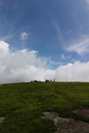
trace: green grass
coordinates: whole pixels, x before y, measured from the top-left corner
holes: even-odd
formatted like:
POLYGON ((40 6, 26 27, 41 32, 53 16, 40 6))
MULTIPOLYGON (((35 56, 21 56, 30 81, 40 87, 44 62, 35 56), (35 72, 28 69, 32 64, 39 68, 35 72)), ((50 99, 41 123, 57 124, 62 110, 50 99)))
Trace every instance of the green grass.
POLYGON ((58 113, 60 117, 66 117, 89 122, 89 120, 87 117, 86 119, 82 117, 76 115, 76 116, 71 113, 71 111, 77 108, 77 109, 81 109, 83 107, 89 107, 89 83, 73 82, 32 82, 30 83, 22 83, 6 84, 2 84, 0 87, 0 117, 6 117, 6 118, 0 125, 0 133, 54 133, 55 130, 56 132, 56 128, 52 120, 49 120, 41 119, 42 112, 49 111, 53 111, 58 113), (56 87, 56 90, 61 94, 57 94, 55 90, 56 87))

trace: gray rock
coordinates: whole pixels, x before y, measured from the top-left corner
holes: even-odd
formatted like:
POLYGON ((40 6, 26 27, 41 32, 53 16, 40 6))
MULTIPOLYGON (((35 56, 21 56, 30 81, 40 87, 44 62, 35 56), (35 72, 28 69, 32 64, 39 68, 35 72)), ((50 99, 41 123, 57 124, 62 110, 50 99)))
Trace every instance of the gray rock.
POLYGON ((4 117, 0 117, 0 123, 6 118, 4 117))
POLYGON ((45 112, 41 113, 45 116, 42 116, 43 119, 47 118, 53 120, 55 125, 56 125, 57 129, 58 130, 54 133, 89 133, 89 123, 83 122, 84 121, 79 121, 68 118, 66 118, 58 117, 58 113, 54 112, 50 113, 51 112, 45 112))

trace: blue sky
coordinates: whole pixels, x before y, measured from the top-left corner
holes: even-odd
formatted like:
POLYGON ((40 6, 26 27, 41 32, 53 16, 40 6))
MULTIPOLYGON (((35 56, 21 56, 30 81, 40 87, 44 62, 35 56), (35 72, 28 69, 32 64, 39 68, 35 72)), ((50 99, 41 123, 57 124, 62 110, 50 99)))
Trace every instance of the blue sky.
POLYGON ((1 78, 3 74, 4 75, 0 83, 28 81, 36 79, 39 80, 44 80, 47 78, 57 79, 57 81, 88 81, 89 79, 88 75, 86 76, 89 72, 88 66, 89 62, 89 0, 33 0, 0 0, 0 49, 1 53, 0 56, 1 78), (8 75, 9 77, 7 81, 8 75))

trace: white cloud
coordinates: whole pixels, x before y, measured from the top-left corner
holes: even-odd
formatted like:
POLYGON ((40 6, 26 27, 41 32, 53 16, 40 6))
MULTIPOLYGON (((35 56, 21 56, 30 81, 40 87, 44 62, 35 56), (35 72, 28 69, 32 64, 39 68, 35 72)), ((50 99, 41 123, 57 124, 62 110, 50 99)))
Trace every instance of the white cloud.
POLYGON ((73 51, 78 53, 79 54, 84 54, 85 52, 89 52, 89 39, 88 38, 84 38, 86 39, 81 40, 78 42, 76 41, 75 43, 71 44, 66 48, 65 49, 69 52, 73 51))
POLYGON ((28 82, 32 80, 40 80, 45 81, 45 79, 56 79, 56 81, 89 81, 89 62, 84 63, 86 62, 81 63, 80 61, 75 61, 73 64, 69 63, 66 65, 62 65, 57 68, 58 69, 52 70, 47 68, 47 61, 49 61, 50 62, 48 58, 42 57, 38 57, 37 54, 39 52, 32 50, 34 51, 30 51, 26 49, 20 50, 13 53, 10 52, 9 48, 9 44, 3 41, 0 41, 0 51, 3 51, 0 54, 0 83, 6 83, 23 82, 28 82))
POLYGON ((9 46, 10 45, 3 41, 0 41, 0 55, 3 55, 8 53, 9 51, 9 47, 8 49, 9 46))
POLYGON ((33 51, 29 51, 26 49, 20 50, 13 53, 10 53, 9 46, 10 45, 3 41, 1 41, 0 44, 0 51, 3 51, 0 54, 0 83, 18 82, 23 82, 33 80, 35 79, 40 80, 44 80, 44 76, 46 71, 48 58, 43 57, 39 57, 38 59, 37 54, 39 52, 32 50, 33 51))
POLYGON ((22 31, 20 38, 22 39, 20 40, 25 40, 27 37, 27 33, 23 32, 22 31))
POLYGON ((86 62, 81 63, 80 61, 77 61, 73 64, 70 63, 64 66, 61 66, 56 70, 55 77, 57 81, 80 81, 89 82, 89 62, 85 63, 86 62))

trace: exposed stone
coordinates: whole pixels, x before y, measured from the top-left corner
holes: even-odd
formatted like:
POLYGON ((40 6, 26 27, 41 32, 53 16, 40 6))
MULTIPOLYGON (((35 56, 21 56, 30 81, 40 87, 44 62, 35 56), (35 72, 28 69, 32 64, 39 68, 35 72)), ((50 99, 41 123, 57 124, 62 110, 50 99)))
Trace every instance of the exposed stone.
POLYGON ((58 113, 54 112, 50 113, 51 112, 45 112, 41 113, 45 116, 42 116, 42 118, 55 119, 57 116, 58 118, 58 113))
POLYGON ((42 114, 45 116, 40 117, 44 119, 47 118, 53 120, 55 125, 56 125, 57 129, 58 130, 54 133, 89 133, 89 123, 83 122, 84 121, 79 121, 68 118, 66 118, 58 117, 58 114, 55 112, 50 112, 52 113, 48 112, 43 112, 42 114))
POLYGON ((40 117, 44 119, 45 118, 46 118, 50 119, 51 117, 51 113, 49 112, 43 112, 42 114, 45 116, 40 117))
POLYGON ((58 128, 61 124, 62 125, 65 123, 70 123, 74 121, 73 119, 68 118, 57 117, 54 119, 54 123, 58 128))
POLYGON ((84 108, 82 109, 76 109, 73 111, 71 112, 73 113, 84 117, 89 118, 89 109, 84 108))
POLYGON ((0 123, 6 118, 4 117, 0 117, 0 123))

